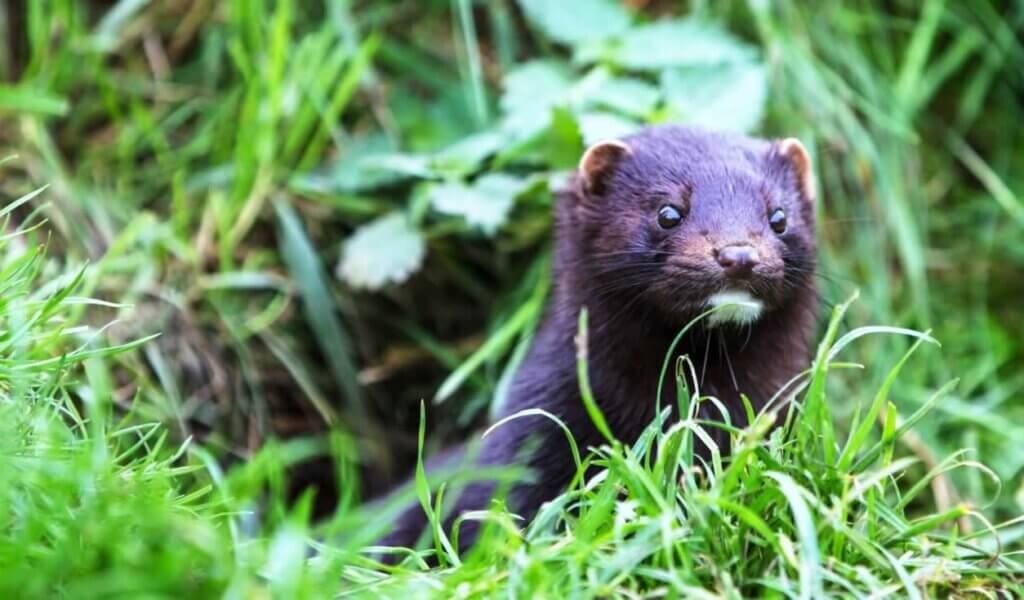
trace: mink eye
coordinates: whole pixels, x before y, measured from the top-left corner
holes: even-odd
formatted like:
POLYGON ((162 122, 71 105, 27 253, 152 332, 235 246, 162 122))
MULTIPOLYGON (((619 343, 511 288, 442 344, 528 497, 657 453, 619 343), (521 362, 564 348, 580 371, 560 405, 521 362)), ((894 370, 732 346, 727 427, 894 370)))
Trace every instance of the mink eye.
POLYGON ((658 212, 658 224, 664 229, 670 229, 676 227, 681 222, 683 217, 679 209, 670 205, 665 205, 660 208, 658 212))
POLYGON ((781 234, 785 232, 787 226, 787 222, 785 213, 781 208, 777 208, 769 215, 769 223, 773 231, 778 234, 781 234))

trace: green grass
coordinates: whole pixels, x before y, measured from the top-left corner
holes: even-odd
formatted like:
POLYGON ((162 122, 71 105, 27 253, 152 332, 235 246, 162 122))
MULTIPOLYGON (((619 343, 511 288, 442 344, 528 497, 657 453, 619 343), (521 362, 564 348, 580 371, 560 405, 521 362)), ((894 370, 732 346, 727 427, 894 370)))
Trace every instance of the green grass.
MULTIPOLYGON (((795 409, 763 412, 747 430, 694 418, 701 402, 715 402, 693 389, 629 447, 613 439, 580 460, 577 476, 567 492, 544 507, 528 527, 498 508, 466 517, 492 522, 476 548, 460 558, 446 539, 438 547, 437 566, 411 553, 396 568, 375 563, 359 551, 380 532, 380 508, 362 509, 343 502, 329 523, 310 529, 309 496, 289 506, 282 486, 285 468, 311 453, 329 451, 312 443, 268 444, 247 463, 223 474, 210 453, 188 442, 173 445, 160 423, 131 424, 115 416, 111 377, 102 360, 138 344, 102 348, 88 342, 52 361, 54 338, 96 338, 70 318, 80 276, 49 292, 36 291, 42 259, 40 248, 3 247, 4 337, 0 506, 10 520, 0 536, 0 590, 19 597, 333 597, 336 594, 437 596, 681 595, 691 597, 864 595, 875 592, 909 597, 1019 592, 1023 563, 1000 545, 1000 534, 1021 522, 992 526, 978 509, 962 503, 934 513, 929 486, 951 469, 984 467, 954 455, 930 471, 915 458, 894 458, 907 433, 944 401, 955 380, 924 401, 923 407, 901 424, 867 417, 844 441, 824 436, 836 423, 824 395, 829 372, 864 367, 838 359, 863 335, 909 335, 927 343, 931 337, 886 327, 854 329, 838 336, 848 302, 836 308, 814 365, 779 397, 803 400, 795 409), (695 464, 692 447, 709 427, 725 426, 735 433, 734 455, 726 461, 714 450, 709 464, 695 464), (689 416, 669 428, 661 427, 673 408, 689 416), (967 518, 981 525, 973 534, 959 529, 967 518)), ((899 376, 903 360, 887 371, 886 384, 871 400, 866 415, 896 407, 887 400, 888 385, 899 376)), ((340 464, 352 466, 343 438, 331 445, 340 464)), ((427 479, 417 474, 420 501, 432 505, 427 479)))
POLYGON ((607 2, 565 15, 532 1, 318 2, 243 0, 167 3, 53 0, 0 6, 0 197, 5 200, 0 302, 1 482, 0 587, 7 595, 319 596, 342 592, 572 594, 752 595, 774 589, 782 596, 887 590, 898 596, 983 593, 1011 583, 1023 534, 1024 484, 1021 276, 1024 272, 1024 136, 1019 127, 1024 7, 990 0, 968 3, 651 2, 636 15, 607 2), (819 229, 824 297, 832 306, 861 291, 823 346, 789 437, 761 439, 757 427, 741 436, 746 454, 698 473, 685 457, 693 426, 655 435, 630 450, 615 443, 583 459, 607 468, 604 481, 578 484, 528 529, 505 518, 479 551, 420 572, 413 558, 392 572, 354 554, 387 520, 361 500, 409 472, 426 426, 425 453, 472 433, 497 406, 536 325, 548 291, 550 192, 593 137, 665 119, 748 127, 765 136, 798 136, 811 148, 820 184, 819 229), (873 324, 929 331, 941 350, 903 335, 850 336, 873 324), (312 563, 302 552, 309 537, 332 541, 312 563), (691 18, 674 30, 645 26, 663 16, 691 18))

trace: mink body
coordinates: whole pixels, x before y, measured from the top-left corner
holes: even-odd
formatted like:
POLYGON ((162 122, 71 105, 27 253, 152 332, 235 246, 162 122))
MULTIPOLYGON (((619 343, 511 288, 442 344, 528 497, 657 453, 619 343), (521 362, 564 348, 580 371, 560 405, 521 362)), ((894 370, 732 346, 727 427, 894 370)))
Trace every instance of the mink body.
MULTIPOLYGON (((817 308, 813 190, 806 153, 801 146, 675 126, 645 129, 609 147, 592 147, 571 184, 557 195, 553 294, 527 356, 515 376, 500 417, 537 407, 556 415, 570 428, 580 449, 604 443, 580 400, 575 344, 580 309, 588 309, 588 370, 593 393, 615 437, 632 444, 656 416, 659 372, 672 340, 683 327, 707 309, 716 293, 740 291, 764 304, 756 315, 710 326, 706 320, 689 331, 675 351, 693 362, 701 395, 716 397, 728 408, 733 425, 746 425, 741 392, 759 409, 788 381, 808 367, 817 308), (667 205, 683 217, 674 227, 664 228, 660 213, 667 205), (743 262, 738 276, 728 260, 740 248, 740 259, 755 257, 753 266, 743 262), (772 228, 782 210, 786 226, 781 233, 772 228)), ((513 485, 506 498, 509 510, 529 520, 543 503, 562 492, 576 471, 563 430, 545 417, 529 416, 509 421, 486 437, 475 460, 477 465, 525 464, 533 474, 532 481, 513 485)), ((382 545, 413 546, 427 523, 421 508, 406 509, 382 545)), ((448 525, 463 511, 489 509, 495 483, 475 483, 463 490, 446 518, 448 525)), ((676 407, 676 387, 670 368, 659 405, 676 407)), ((475 540, 477 524, 465 521, 460 529, 460 546, 466 548, 475 540)), ((723 451, 728 453, 728 435, 714 427, 707 431, 723 451)), ((723 420, 711 403, 704 402, 702 418, 723 420)), ((708 449, 702 446, 697 454, 707 459, 708 449)))

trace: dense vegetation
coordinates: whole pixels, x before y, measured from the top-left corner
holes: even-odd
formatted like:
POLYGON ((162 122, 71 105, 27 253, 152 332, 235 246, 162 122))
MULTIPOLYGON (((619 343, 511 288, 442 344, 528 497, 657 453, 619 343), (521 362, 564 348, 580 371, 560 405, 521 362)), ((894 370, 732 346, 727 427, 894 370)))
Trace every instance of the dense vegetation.
MULTIPOLYGON (((0 590, 3 596, 331 596, 336 594, 785 596, 1021 594, 1024 440, 1024 310, 1024 130, 1016 126, 1024 104, 1024 4, 996 0, 826 3, 499 0, 495 1, 54 0, 0 5, 0 289, 0 590), (824 340, 796 413, 767 414, 739 436, 735 458, 697 469, 687 451, 702 429, 690 419, 664 432, 656 423, 632 449, 613 442, 579 460, 606 468, 597 479, 580 480, 527 528, 499 510, 478 551, 460 557, 440 542, 431 565, 412 553, 399 567, 383 567, 357 551, 374 540, 402 501, 451 496, 422 482, 393 502, 366 509, 361 502, 410 473, 418 455, 471 434, 495 408, 540 316, 546 295, 551 195, 589 141, 665 120, 800 138, 813 150, 819 180, 824 340), (791 419, 791 436, 765 435, 770 419, 791 419)), ((673 409, 686 412, 704 400, 696 390, 673 409)))

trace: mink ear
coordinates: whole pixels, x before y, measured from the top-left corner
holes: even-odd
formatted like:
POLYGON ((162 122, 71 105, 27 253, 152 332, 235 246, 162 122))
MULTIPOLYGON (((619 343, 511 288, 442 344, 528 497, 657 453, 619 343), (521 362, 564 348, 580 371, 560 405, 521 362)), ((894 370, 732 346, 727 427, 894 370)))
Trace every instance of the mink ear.
POLYGON ((600 194, 604 192, 607 184, 616 166, 622 158, 632 152, 631 148, 624 142, 617 140, 608 140, 596 143, 586 150, 579 164, 579 173, 584 191, 589 194, 600 194))
POLYGON ((775 147, 776 154, 782 158, 795 173, 800 191, 804 198, 811 202, 815 200, 815 178, 809 153, 799 140, 795 138, 787 138, 776 142, 775 147))

